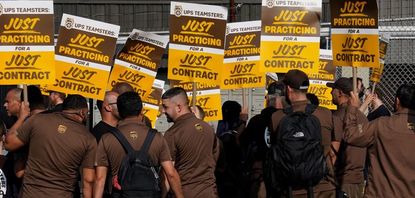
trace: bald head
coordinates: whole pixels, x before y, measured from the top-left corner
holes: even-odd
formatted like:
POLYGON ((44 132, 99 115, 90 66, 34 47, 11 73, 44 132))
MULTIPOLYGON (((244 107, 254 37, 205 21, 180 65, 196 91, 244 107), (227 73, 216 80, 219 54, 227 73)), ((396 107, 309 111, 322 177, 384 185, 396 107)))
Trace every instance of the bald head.
POLYGON ((119 95, 117 92, 113 91, 107 91, 105 94, 104 99, 104 103, 115 103, 117 102, 117 98, 119 95))
POLYGON ((97 106, 100 111, 103 111, 105 107, 106 106, 110 104, 116 104, 117 101, 117 97, 120 95, 116 92, 112 91, 106 91, 104 96, 104 100, 98 100, 97 102, 97 106))
POLYGON ((134 91, 133 87, 129 84, 125 82, 117 82, 113 87, 111 91, 117 92, 117 93, 121 95, 122 94, 126 92, 134 91))
POLYGON ((22 93, 22 89, 18 88, 14 88, 8 91, 4 102, 4 106, 9 116, 18 116, 20 111, 21 99, 20 100, 22 93))
POLYGON ((23 100, 21 100, 23 89, 19 88, 12 88, 14 89, 10 89, 8 93, 12 93, 11 94, 16 100, 21 101, 23 100))
POLYGON ((117 92, 111 91, 107 91, 104 97, 104 101, 97 101, 97 106, 101 114, 102 120, 108 124, 112 126, 116 126, 117 123, 119 118, 119 115, 117 107, 117 99, 119 95, 117 92))

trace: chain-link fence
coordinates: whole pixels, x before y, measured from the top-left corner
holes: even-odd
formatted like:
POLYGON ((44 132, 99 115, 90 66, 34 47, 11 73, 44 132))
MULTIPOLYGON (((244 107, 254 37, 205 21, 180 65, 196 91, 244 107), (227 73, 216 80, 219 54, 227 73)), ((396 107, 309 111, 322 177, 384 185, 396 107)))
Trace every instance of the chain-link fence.
POLYGON ((379 27, 380 25, 380 34, 390 39, 385 62, 385 67, 381 81, 377 86, 377 90, 383 95, 383 101, 389 110, 393 110, 393 106, 394 104, 396 91, 399 86, 405 83, 415 83, 415 59, 414 55, 415 27, 415 18, 400 18, 396 19, 388 19, 380 20, 379 27))
MULTIPOLYGON (((415 36, 415 17, 411 17, 409 18, 405 18, 383 19, 379 20, 380 35, 389 39, 389 43, 386 56, 385 65, 381 82, 376 85, 376 91, 382 98, 382 100, 388 109, 392 111, 394 109, 395 93, 399 86, 405 83, 415 83, 415 56, 414 52, 415 36)), ((330 23, 322 23, 322 41, 324 41, 324 37, 329 35, 329 31, 330 23)), ((336 78, 342 77, 344 75, 343 68, 338 67, 336 71, 336 78)), ((351 76, 346 73, 346 77, 351 76)), ((368 79, 362 79, 367 82, 368 79)), ((369 86, 373 86, 371 82, 369 86)), ((326 48, 323 45, 322 48, 326 48)))

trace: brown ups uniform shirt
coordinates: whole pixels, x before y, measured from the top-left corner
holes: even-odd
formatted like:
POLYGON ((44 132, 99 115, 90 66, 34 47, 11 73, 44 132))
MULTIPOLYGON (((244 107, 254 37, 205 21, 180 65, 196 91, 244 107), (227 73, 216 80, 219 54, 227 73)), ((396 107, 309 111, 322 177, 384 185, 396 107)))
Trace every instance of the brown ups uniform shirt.
POLYGON ((173 126, 166 131, 165 136, 168 143, 173 161, 175 161, 175 166, 181 178, 183 193, 186 198, 215 198, 219 195, 217 195, 214 172, 216 164, 215 154, 218 152, 218 145, 215 134, 211 126, 210 126, 205 122, 196 118, 192 112, 187 114, 183 115, 176 120, 173 126))
MULTIPOLYGON (((332 112, 325 108, 321 107, 317 107, 313 114, 315 116, 319 119, 321 126, 322 140, 322 144, 324 148, 324 156, 326 156, 326 160, 329 171, 327 177, 320 182, 317 186, 312 189, 316 193, 325 191, 334 191, 335 190, 334 179, 334 174, 332 162, 330 160, 329 154, 331 147, 331 141, 340 141, 341 137, 340 134, 336 134, 342 126, 340 122, 332 117, 332 112)), ((275 137, 277 132, 277 128, 281 120, 286 114, 282 111, 276 111, 272 116, 272 124, 273 132, 272 137, 275 137)), ((303 111, 304 113, 308 101, 299 101, 295 102, 292 102, 293 111, 303 111)), ((302 194, 307 194, 306 190, 297 190, 292 193, 297 195, 302 194)), ((333 197, 335 193, 333 192, 333 197)))
MULTIPOLYGON (((110 167, 112 176, 117 175, 121 164, 122 159, 125 157, 126 153, 121 144, 115 136, 111 133, 107 133, 102 136, 98 146, 96 161, 98 166, 110 167)), ((135 150, 139 150, 143 144, 148 132, 148 127, 143 123, 139 123, 134 119, 127 119, 119 121, 118 128, 128 141, 135 150)), ((166 142, 162 135, 158 132, 154 137, 154 138, 149 148, 148 154, 155 166, 159 166, 161 162, 167 161, 171 161, 170 153, 166 142)))
POLYGON ((41 114, 37 114, 26 121, 17 131, 17 137, 25 144, 29 144, 29 150, 27 163, 21 191, 23 197, 33 197, 37 198, 44 197, 73 197, 73 193, 80 168, 94 168, 94 161, 96 149, 96 140, 86 127, 66 117, 64 113, 60 113, 41 114))
POLYGON ((345 141, 352 145, 362 147, 367 147, 371 166, 369 170, 368 184, 365 193, 365 197, 370 198, 404 198, 415 197, 415 128, 415 111, 411 112, 407 109, 399 111, 390 117, 381 117, 369 123, 365 116, 357 108, 349 106, 347 110, 345 135, 344 137, 345 141))
MULTIPOLYGON (((366 156, 366 148, 357 147, 350 145, 343 141, 342 140, 339 152, 338 150, 339 155, 336 162, 336 174, 338 181, 340 185, 345 184, 362 184, 364 181, 364 177, 363 173, 366 156)), ((338 118, 343 124, 346 114, 347 104, 338 106, 338 110, 333 113, 333 116, 338 118)), ((342 126, 341 131, 343 137, 343 128, 342 126)))

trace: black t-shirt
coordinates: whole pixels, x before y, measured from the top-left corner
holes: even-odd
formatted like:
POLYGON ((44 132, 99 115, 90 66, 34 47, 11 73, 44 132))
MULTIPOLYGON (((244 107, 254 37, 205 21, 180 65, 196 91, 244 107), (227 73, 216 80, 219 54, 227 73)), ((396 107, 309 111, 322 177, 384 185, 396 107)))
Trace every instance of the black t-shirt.
POLYGON ((256 115, 250 119, 247 126, 245 130, 241 135, 240 138, 240 142, 243 149, 248 149, 250 143, 255 142, 258 147, 258 149, 255 155, 256 159, 257 160, 262 161, 264 160, 266 151, 268 150, 266 144, 264 136, 265 136, 265 130, 269 125, 270 124, 272 115, 277 109, 273 107, 267 107, 261 111, 261 114, 256 115))
POLYGON ((58 104, 51 109, 41 112, 43 114, 57 112, 61 112, 63 109, 63 104, 61 103, 59 104, 58 104))
POLYGON ((100 121, 91 131, 91 132, 94 136, 96 139, 98 143, 102 136, 102 135, 106 133, 110 133, 111 131, 111 129, 115 129, 115 128, 108 124, 103 121, 100 121))
POLYGON ((369 121, 371 121, 383 116, 391 116, 390 112, 389 111, 386 107, 385 105, 382 105, 380 106, 375 110, 373 112, 369 113, 367 117, 369 121))

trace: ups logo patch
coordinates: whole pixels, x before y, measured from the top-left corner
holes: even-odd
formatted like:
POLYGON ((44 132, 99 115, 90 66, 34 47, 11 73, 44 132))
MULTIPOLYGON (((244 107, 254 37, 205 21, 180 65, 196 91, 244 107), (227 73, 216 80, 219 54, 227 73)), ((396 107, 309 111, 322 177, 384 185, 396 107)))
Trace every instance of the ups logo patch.
POLYGON ((196 130, 201 131, 203 130, 203 127, 199 124, 195 124, 195 126, 196 130))
POLYGON ((65 125, 59 125, 57 129, 58 133, 62 134, 66 132, 67 128, 65 125))
POLYGON ((138 133, 135 131, 130 131, 129 134, 130 138, 132 138, 134 140, 138 138, 138 133))
POLYGON ((415 124, 413 123, 407 123, 407 125, 408 129, 413 131, 414 133, 415 131, 415 124))

